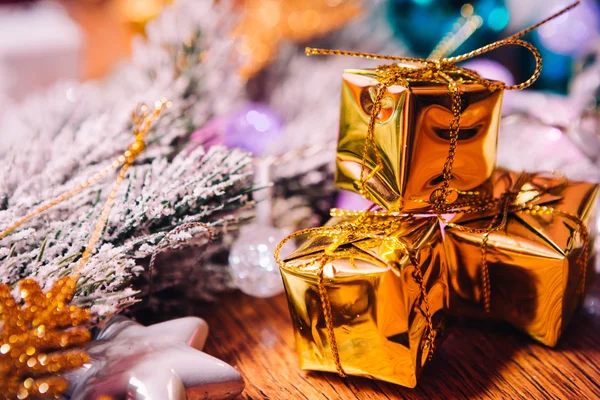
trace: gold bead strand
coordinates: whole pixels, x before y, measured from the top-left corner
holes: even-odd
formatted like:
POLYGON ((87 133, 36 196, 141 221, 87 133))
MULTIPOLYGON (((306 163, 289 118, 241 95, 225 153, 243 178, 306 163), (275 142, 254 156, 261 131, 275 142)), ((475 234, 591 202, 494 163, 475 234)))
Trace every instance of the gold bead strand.
POLYGON ((141 154, 146 147, 145 138, 149 131, 153 123, 159 116, 165 107, 171 104, 164 98, 155 103, 154 112, 146 117, 144 110, 141 119, 135 120, 134 130, 136 138, 135 142, 126 150, 123 156, 125 160, 113 185, 112 190, 102 209, 99 219, 84 251, 82 256, 77 265, 74 272, 74 276, 78 278, 81 271, 90 259, 106 225, 109 216, 117 196, 121 184, 124 180, 127 172, 139 154, 141 154))

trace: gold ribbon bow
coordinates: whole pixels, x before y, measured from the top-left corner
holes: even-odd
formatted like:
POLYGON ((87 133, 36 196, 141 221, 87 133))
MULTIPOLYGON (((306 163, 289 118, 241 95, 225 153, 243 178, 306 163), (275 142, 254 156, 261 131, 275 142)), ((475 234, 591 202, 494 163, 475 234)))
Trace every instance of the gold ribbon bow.
POLYGON ((542 59, 538 50, 530 43, 519 39, 544 24, 571 10, 580 3, 577 1, 542 21, 502 40, 497 41, 465 54, 452 57, 431 60, 422 58, 397 56, 338 50, 319 49, 306 47, 306 55, 334 55, 386 60, 412 64, 411 66, 395 64, 383 65, 376 68, 378 83, 367 131, 363 154, 360 176, 358 182, 360 194, 366 198, 372 200, 365 188, 367 183, 383 166, 380 156, 376 148, 374 133, 375 124, 382 107, 382 101, 389 86, 399 84, 408 88, 411 82, 420 81, 446 83, 452 99, 451 109, 453 116, 449 124, 450 137, 448 155, 443 167, 443 180, 440 187, 434 192, 431 199, 435 210, 442 212, 446 204, 449 193, 454 190, 450 186, 460 127, 461 105, 461 93, 460 86, 463 78, 456 80, 453 75, 462 74, 468 77, 474 82, 482 84, 490 90, 521 90, 530 86, 538 79, 542 69, 542 59), (523 47, 530 51, 534 56, 536 65, 533 73, 526 81, 513 85, 507 85, 502 82, 494 81, 483 78, 473 71, 457 66, 456 63, 470 59, 507 45, 515 45, 523 47), (376 158, 376 167, 367 175, 367 156, 370 149, 374 150, 376 158))

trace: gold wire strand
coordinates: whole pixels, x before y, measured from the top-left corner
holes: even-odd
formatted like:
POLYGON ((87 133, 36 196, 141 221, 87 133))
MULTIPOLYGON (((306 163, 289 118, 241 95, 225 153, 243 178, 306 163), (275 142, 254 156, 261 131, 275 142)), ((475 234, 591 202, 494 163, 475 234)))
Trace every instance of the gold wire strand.
POLYGON ((378 85, 374 102, 370 117, 367 131, 367 135, 364 146, 359 180, 360 184, 360 194, 370 199, 370 196, 365 188, 367 183, 383 166, 379 152, 376 146, 374 135, 375 125, 378 116, 381 110, 381 102, 387 90, 387 86, 383 85, 378 85), (369 149, 372 149, 376 157, 376 164, 370 174, 366 175, 368 155, 369 149))
POLYGON ((324 267, 327 261, 327 258, 322 258, 319 263, 318 283, 319 295, 321 302, 326 327, 328 335, 333 358, 338 374, 344 378, 347 376, 344 370, 340 360, 339 352, 335 335, 330 299, 329 298, 324 280, 324 267))
POLYGON ((415 269, 414 278, 419 286, 420 294, 423 307, 422 310, 424 316, 427 324, 425 328, 425 339, 424 345, 429 347, 427 359, 431 360, 433 356, 435 345, 435 337, 434 332, 433 319, 431 311, 426 287, 424 280, 424 275, 420 265, 421 264, 415 254, 411 251, 406 251, 415 269))
POLYGON ((128 170, 135 160, 145 149, 145 138, 155 120, 161 113, 167 104, 166 98, 156 103, 156 105, 152 114, 146 117, 142 116, 134 125, 134 131, 136 135, 136 140, 125 152, 120 158, 124 157, 125 161, 118 174, 113 186, 112 190, 103 207, 98 221, 85 249, 74 271, 74 276, 79 277, 80 272, 90 259, 105 227, 119 190, 121 184, 124 180, 128 170))
POLYGON ((408 62, 428 64, 428 61, 420 58, 414 57, 408 57, 378 54, 344 50, 330 49, 323 49, 319 48, 305 47, 305 53, 307 56, 320 55, 325 55, 346 56, 362 58, 369 59, 376 59, 393 61, 404 62, 408 62))
POLYGON ((486 313, 491 313, 491 296, 490 281, 489 268, 487 260, 487 252, 489 237, 490 232, 484 233, 480 249, 482 262, 481 265, 482 285, 483 289, 484 308, 486 313))
POLYGON ((123 164, 123 163, 116 159, 114 162, 98 173, 88 179, 76 187, 58 196, 37 209, 21 218, 1 232, 0 233, 0 239, 4 238, 10 234, 20 226, 34 217, 55 206, 86 188, 101 180, 109 173, 115 170, 123 164))
POLYGON ((86 247, 79 261, 72 274, 74 277, 78 278, 81 271, 89 260, 96 246, 103 231, 113 205, 118 193, 118 190, 126 175, 131 163, 127 162, 121 168, 113 185, 112 191, 103 207, 98 221, 94 229, 86 247))
POLYGON ((145 149, 145 138, 154 122, 165 108, 171 106, 171 102, 164 98, 155 103, 154 111, 150 114, 147 113, 147 106, 142 105, 132 113, 132 120, 134 124, 133 131, 135 135, 135 140, 122 155, 117 158, 108 166, 76 187, 60 195, 21 218, 0 233, 0 239, 4 238, 10 234, 16 229, 34 217, 68 199, 95 183, 103 179, 107 175, 120 167, 120 169, 110 194, 102 208, 101 213, 80 260, 71 275, 77 280, 82 269, 88 262, 102 234, 118 193, 119 187, 125 178, 127 171, 136 159, 145 149))

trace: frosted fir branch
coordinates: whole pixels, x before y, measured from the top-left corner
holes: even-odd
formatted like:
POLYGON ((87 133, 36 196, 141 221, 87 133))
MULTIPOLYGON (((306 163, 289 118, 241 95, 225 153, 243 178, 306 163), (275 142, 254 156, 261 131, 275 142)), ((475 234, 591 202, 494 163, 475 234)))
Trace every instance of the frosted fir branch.
MULTIPOLYGON (((157 158, 150 166, 133 167, 132 171, 149 169, 142 184, 136 186, 135 172, 131 173, 122 186, 101 241, 101 247, 81 272, 82 276, 79 289, 80 303, 96 305, 103 294, 114 293, 126 287, 129 278, 142 272, 143 268, 137 267, 134 258, 146 258, 156 250, 158 244, 171 229, 185 222, 200 220, 216 227, 239 221, 234 215, 222 216, 224 204, 237 210, 250 205, 247 194, 250 189, 248 167, 250 159, 244 152, 228 150, 222 147, 212 147, 206 155, 201 147, 183 157, 179 156, 165 166, 166 160, 157 158), (211 191, 207 187, 185 184, 191 181, 204 181, 206 185, 218 186, 219 190, 211 191), (219 162, 219 173, 215 175, 215 164, 219 162), (213 162, 201 162, 209 157, 213 162), (192 164, 199 164, 200 168, 194 169, 192 164)), ((0 249, 0 275, 4 282, 12 283, 26 276, 33 276, 46 285, 52 284, 54 278, 70 273, 76 264, 88 240, 101 208, 100 191, 109 192, 111 181, 101 189, 93 190, 73 198, 69 207, 65 205, 50 210, 37 222, 33 221, 23 231, 19 231, 3 240, 0 249)), ((123 292, 123 296, 111 296, 113 300, 124 301, 127 297, 127 303, 113 304, 117 309, 131 304, 130 292, 123 292)), ((15 220, 19 215, 12 216, 11 209, 0 212, 1 227, 5 219, 15 220)), ((178 245, 176 239, 162 251, 178 245)), ((218 228, 213 233, 222 233, 224 229, 218 228)), ((180 240, 189 235, 182 232, 180 240)))

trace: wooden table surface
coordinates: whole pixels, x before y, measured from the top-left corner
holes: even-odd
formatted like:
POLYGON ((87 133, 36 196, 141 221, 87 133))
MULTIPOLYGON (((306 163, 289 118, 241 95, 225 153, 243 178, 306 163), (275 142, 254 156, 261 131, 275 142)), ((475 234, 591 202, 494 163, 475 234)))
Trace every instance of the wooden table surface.
POLYGON ((588 304, 596 304, 586 310, 595 309, 595 313, 581 311, 575 318, 556 349, 550 349, 535 343, 523 334, 501 324, 472 321, 457 321, 434 359, 422 375, 417 389, 409 389, 383 382, 354 377, 343 379, 334 374, 302 371, 298 367, 293 335, 286 299, 283 295, 270 299, 256 299, 237 293, 223 295, 216 304, 195 306, 195 313, 208 321, 211 331, 205 351, 235 366, 244 376, 246 388, 241 398, 246 399, 415 399, 433 398, 486 399, 552 398, 557 399, 600 399, 600 279, 596 279, 587 299, 588 304))

